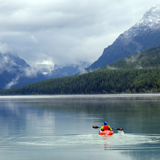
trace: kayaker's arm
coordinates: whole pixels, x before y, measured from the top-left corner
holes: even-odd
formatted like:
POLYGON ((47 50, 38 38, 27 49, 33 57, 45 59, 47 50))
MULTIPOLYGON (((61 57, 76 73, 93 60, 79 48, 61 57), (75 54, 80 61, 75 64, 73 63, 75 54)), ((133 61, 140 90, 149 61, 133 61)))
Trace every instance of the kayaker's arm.
MULTIPOLYGON (((110 128, 116 130, 123 131, 123 128, 110 128)), ((100 128, 99 126, 91 126, 95 129, 100 128)), ((102 127, 101 126, 101 128, 102 128, 102 127)))
POLYGON ((102 131, 104 131, 104 126, 103 126, 99 129, 102 131))
POLYGON ((110 131, 112 131, 112 128, 108 125, 110 131))

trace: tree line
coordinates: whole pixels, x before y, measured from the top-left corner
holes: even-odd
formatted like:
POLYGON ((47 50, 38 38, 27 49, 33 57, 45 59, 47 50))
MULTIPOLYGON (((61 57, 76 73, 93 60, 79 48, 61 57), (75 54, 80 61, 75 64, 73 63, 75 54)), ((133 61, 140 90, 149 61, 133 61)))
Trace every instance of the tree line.
POLYGON ((160 92, 160 70, 158 69, 119 69, 117 70, 99 70, 80 75, 78 75, 70 77, 59 78, 55 79, 51 79, 35 83, 19 88, 15 88, 6 90, 2 90, 0 91, 0 95, 35 95, 39 94, 43 95, 50 94, 48 95, 61 94, 95 94, 118 93, 139 93, 160 92))

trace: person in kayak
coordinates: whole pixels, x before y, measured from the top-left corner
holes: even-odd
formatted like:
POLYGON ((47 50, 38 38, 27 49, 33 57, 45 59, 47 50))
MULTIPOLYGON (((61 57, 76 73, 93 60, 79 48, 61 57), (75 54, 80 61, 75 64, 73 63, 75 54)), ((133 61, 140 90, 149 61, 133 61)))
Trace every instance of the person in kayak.
POLYGON ((108 130, 112 131, 112 128, 108 125, 107 124, 106 120, 104 123, 104 127, 103 125, 100 129, 100 131, 108 130))

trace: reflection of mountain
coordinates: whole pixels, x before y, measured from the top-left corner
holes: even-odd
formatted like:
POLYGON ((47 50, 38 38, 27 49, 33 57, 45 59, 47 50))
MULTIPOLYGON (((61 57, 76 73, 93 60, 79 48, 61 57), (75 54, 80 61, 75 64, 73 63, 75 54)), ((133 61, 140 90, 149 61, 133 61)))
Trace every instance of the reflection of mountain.
POLYGON ((0 106, 0 113, 1 129, 2 127, 1 132, 1 134, 4 134, 5 136, 9 136, 16 133, 14 129, 15 128, 22 134, 26 133, 25 132, 25 128, 24 130, 21 130, 21 127, 24 128, 26 127, 26 113, 27 115, 26 109, 22 107, 23 108, 18 107, 18 105, 14 103, 10 102, 2 102, 1 100, 0 104, 1 108, 0 106))
POLYGON ((38 108, 34 108, 34 103, 32 103, 32 105, 26 103, 26 101, 23 101, 19 99, 17 99, 15 103, 14 101, 7 102, 8 100, 7 98, 5 102, 1 101, 0 102, 0 112, 1 130, 0 129, 2 135, 4 133, 5 137, 6 136, 8 135, 11 136, 15 134, 16 136, 29 135, 43 134, 47 131, 46 129, 48 126, 49 125, 54 128, 54 122, 55 124, 54 117, 49 113, 43 112, 39 109, 38 108))
POLYGON ((45 80, 46 79, 43 74, 39 72, 35 69, 30 66, 22 59, 17 56, 14 56, 10 54, 1 54, 0 52, 0 62, 1 60, 0 69, 0 87, 1 89, 13 87, 21 87, 21 86, 36 82, 41 80, 45 80))
MULTIPOLYGON (((102 151, 104 157, 109 153, 111 158, 113 153, 108 151, 115 151, 119 153, 123 153, 122 159, 136 158, 147 159, 145 153, 149 154, 154 157, 153 151, 157 157, 160 145, 159 132, 159 123, 160 119, 159 114, 160 109, 159 106, 159 97, 156 96, 152 99, 149 97, 138 95, 138 97, 131 95, 126 95, 126 98, 121 95, 114 96, 112 95, 91 96, 81 95, 79 96, 45 96, 23 97, 24 99, 18 99, 17 97, 11 98, 0 99, 0 119, 1 123, 0 130, 0 147, 4 150, 7 155, 11 150, 17 153, 22 157, 26 156, 26 148, 29 153, 34 150, 39 155, 40 151, 49 151, 49 153, 54 154, 60 149, 66 153, 66 147, 70 153, 70 148, 73 152, 73 148, 77 152, 77 147, 86 153, 89 151, 98 149, 102 151), (107 121, 110 126, 115 128, 120 127, 124 127, 124 134, 117 134, 116 129, 114 136, 111 137, 98 135, 98 130, 92 128, 93 125, 102 126, 104 120, 107 121), (104 149, 110 149, 105 152, 104 149), (56 151, 55 148, 59 148, 56 151)), ((118 153, 118 157, 122 156, 118 153)), ((46 156, 42 159, 46 159, 46 156)))
POLYGON ((159 124, 160 120, 159 113, 160 110, 159 103, 160 96, 155 96, 151 95, 151 97, 139 95, 137 97, 132 95, 125 95, 126 97, 122 95, 112 96, 114 95, 98 95, 88 96, 84 95, 76 96, 38 96, 24 97, 19 99, 16 97, 0 98, 0 136, 1 160, 5 159, 9 160, 16 156, 16 160, 27 159, 37 159, 37 155, 43 159, 59 159, 59 153, 62 153, 61 159, 76 159, 79 155, 79 153, 83 153, 80 159, 86 159, 89 153, 94 160, 99 158, 106 159, 106 155, 114 160, 121 159, 128 160, 147 159, 157 160, 159 157, 160 140, 159 135, 159 124), (116 133, 112 136, 98 136, 98 130, 92 129, 92 125, 102 126, 104 120, 113 127, 123 127, 125 134, 120 135, 116 133))
MULTIPOLYGON (((129 97, 129 95, 116 97, 111 96, 113 95, 107 96, 99 96, 99 98, 96 96, 84 96, 61 96, 64 98, 57 98, 55 97, 51 99, 44 99, 42 101, 35 103, 31 102, 30 105, 35 107, 39 109, 45 110, 51 113, 54 113, 55 117, 56 127, 59 128, 59 124, 63 125, 63 123, 67 121, 67 122, 72 123, 73 117, 80 120, 85 122, 90 123, 90 126, 93 131, 89 132, 99 132, 91 127, 94 125, 101 126, 103 125, 103 121, 107 121, 110 126, 114 128, 118 128, 120 127, 124 128, 124 133, 136 133, 155 134, 159 132, 159 125, 158 121, 160 121, 159 112, 160 110, 156 95, 155 97, 149 96, 151 97, 141 96, 133 96, 129 97), (151 122, 152 124, 148 126, 148 122, 151 122), (154 119, 152 118, 154 114, 154 119), (59 117, 63 117, 62 119, 59 117)), ((85 130, 85 126, 81 123, 83 129, 85 130)), ((118 132, 115 129, 114 132, 118 132)), ((69 125, 75 126, 72 124, 69 125)))

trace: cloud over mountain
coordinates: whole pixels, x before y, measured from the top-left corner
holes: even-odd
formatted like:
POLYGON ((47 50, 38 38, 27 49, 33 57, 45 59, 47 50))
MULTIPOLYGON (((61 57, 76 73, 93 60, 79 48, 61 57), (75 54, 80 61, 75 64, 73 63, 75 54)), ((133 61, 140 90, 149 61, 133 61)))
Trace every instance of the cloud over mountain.
POLYGON ((76 0, 78 1, 68 0, 25 0, 21 1, 17 0, 1 0, 0 5, 0 19, 1 23, 0 28, 0 51, 5 53, 9 50, 14 54, 16 54, 26 60, 29 64, 33 65, 43 63, 45 61, 51 61, 55 64, 70 64, 77 60, 94 61, 100 56, 102 49, 112 43, 117 36, 132 25, 138 20, 140 19, 144 12, 152 6, 158 4, 159 0, 154 0, 150 2, 134 0, 129 1, 125 0, 119 1, 120 0, 115 0, 114 3, 108 0, 102 0, 96 1, 90 0, 84 1, 76 0))
POLYGON ((43 80, 47 79, 41 73, 34 68, 30 66, 22 59, 17 56, 10 54, 5 53, 5 54, 0 53, 0 89, 8 89, 12 87, 20 87, 28 84, 33 83, 37 81, 43 80))

